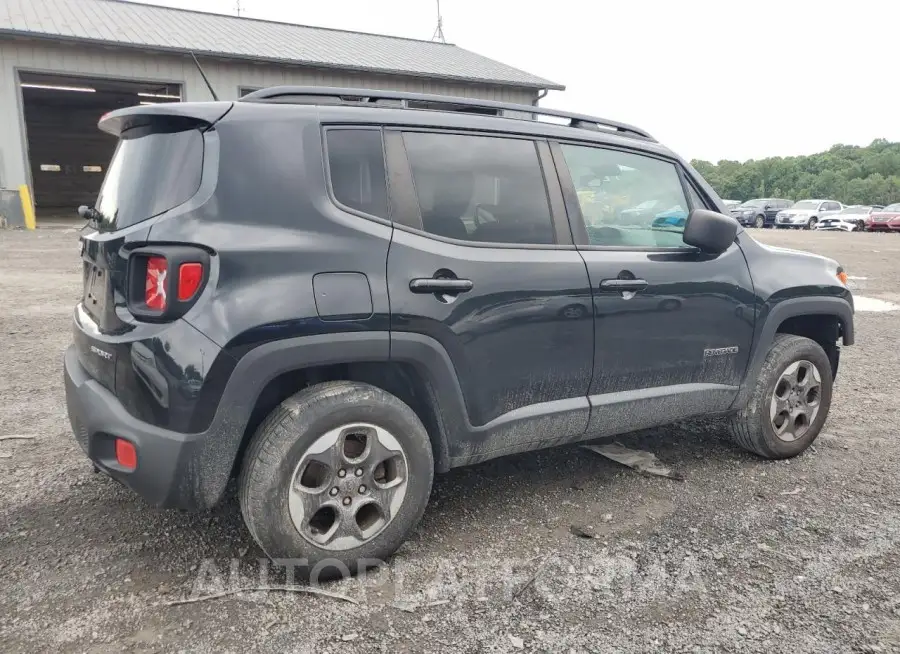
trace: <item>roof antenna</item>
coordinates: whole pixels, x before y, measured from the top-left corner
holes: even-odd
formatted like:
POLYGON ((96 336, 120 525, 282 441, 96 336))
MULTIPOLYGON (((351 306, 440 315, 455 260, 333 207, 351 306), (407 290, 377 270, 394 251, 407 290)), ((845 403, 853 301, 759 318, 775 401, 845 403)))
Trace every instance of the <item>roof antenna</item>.
POLYGON ((437 12, 438 16, 436 29, 432 37, 431 41, 438 41, 442 43, 446 43, 446 41, 442 26, 442 18, 440 10, 440 0, 437 0, 437 12))
POLYGON ((241 4, 240 0, 236 0, 235 8, 237 16, 240 17, 242 8, 241 9, 241 4))
POLYGON ((198 60, 192 51, 190 51, 191 56, 201 76, 208 88, 214 100, 217 101, 219 100, 210 82, 206 76, 198 60))

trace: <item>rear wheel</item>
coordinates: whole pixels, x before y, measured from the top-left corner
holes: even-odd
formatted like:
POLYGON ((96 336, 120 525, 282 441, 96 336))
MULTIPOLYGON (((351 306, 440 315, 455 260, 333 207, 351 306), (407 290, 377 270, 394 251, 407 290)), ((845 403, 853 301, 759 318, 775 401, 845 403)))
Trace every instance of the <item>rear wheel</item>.
POLYGON ((778 334, 760 371, 753 394, 746 407, 731 419, 730 428, 734 440, 744 448, 765 458, 780 459, 796 456, 808 448, 818 435, 826 421, 831 402, 833 382, 831 365, 828 356, 819 344, 807 338, 784 334, 778 334))
POLYGON ((265 420, 254 435, 244 460, 239 481, 241 510, 247 527, 264 552, 272 559, 294 559, 297 563, 295 573, 302 577, 325 578, 356 573, 359 569, 387 559, 399 547, 425 511, 433 478, 433 456, 427 432, 414 411, 396 397, 376 387, 356 382, 332 382, 310 387, 285 400, 265 420))

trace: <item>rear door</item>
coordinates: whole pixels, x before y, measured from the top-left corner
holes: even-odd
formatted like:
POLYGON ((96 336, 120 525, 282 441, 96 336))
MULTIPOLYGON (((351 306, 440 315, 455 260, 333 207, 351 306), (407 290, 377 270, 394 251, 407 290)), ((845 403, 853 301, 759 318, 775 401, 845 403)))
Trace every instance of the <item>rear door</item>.
POLYGON ((528 449, 537 442, 580 438, 586 429, 589 411, 586 396, 592 372, 593 332, 591 296, 584 262, 573 245, 547 143, 530 139, 435 131, 387 130, 386 147, 391 183, 392 215, 395 227, 387 264, 391 310, 392 356, 400 352, 410 333, 443 351, 452 363, 465 406, 465 425, 448 425, 455 433, 450 454, 452 458, 528 449))
POLYGON ((552 147, 576 243, 587 265, 594 302, 595 325, 594 369, 589 394, 592 410, 589 432, 606 433, 667 423, 680 418, 729 408, 736 395, 747 365, 754 323, 754 294, 748 268, 737 243, 720 256, 706 255, 683 243, 682 234, 690 209, 713 207, 689 184, 679 162, 648 153, 588 145, 553 143, 552 147), (654 200, 664 208, 641 225, 620 216, 631 208, 654 200))

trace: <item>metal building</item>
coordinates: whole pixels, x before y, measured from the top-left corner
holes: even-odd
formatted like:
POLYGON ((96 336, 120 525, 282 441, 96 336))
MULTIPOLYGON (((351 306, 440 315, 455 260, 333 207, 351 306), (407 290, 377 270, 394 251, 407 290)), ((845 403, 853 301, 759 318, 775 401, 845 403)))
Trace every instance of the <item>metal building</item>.
POLYGON ((360 87, 444 94, 533 104, 548 90, 561 90, 565 87, 450 44, 255 20, 111 0, 0 0, 0 223, 33 225, 34 217, 70 216, 79 204, 93 204, 116 142, 95 127, 101 115, 110 110, 139 103, 210 99, 210 95, 189 54, 195 52, 220 99, 233 99, 262 87, 282 84, 360 87))

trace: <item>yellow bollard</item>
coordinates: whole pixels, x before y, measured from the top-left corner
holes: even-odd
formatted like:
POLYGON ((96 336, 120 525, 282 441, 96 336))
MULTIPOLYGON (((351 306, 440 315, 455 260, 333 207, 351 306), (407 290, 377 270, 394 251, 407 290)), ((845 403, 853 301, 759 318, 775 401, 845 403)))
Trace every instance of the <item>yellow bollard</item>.
POLYGON ((26 228, 33 231, 36 227, 36 221, 34 209, 29 188, 26 184, 19 187, 19 192, 22 205, 23 214, 26 228))

